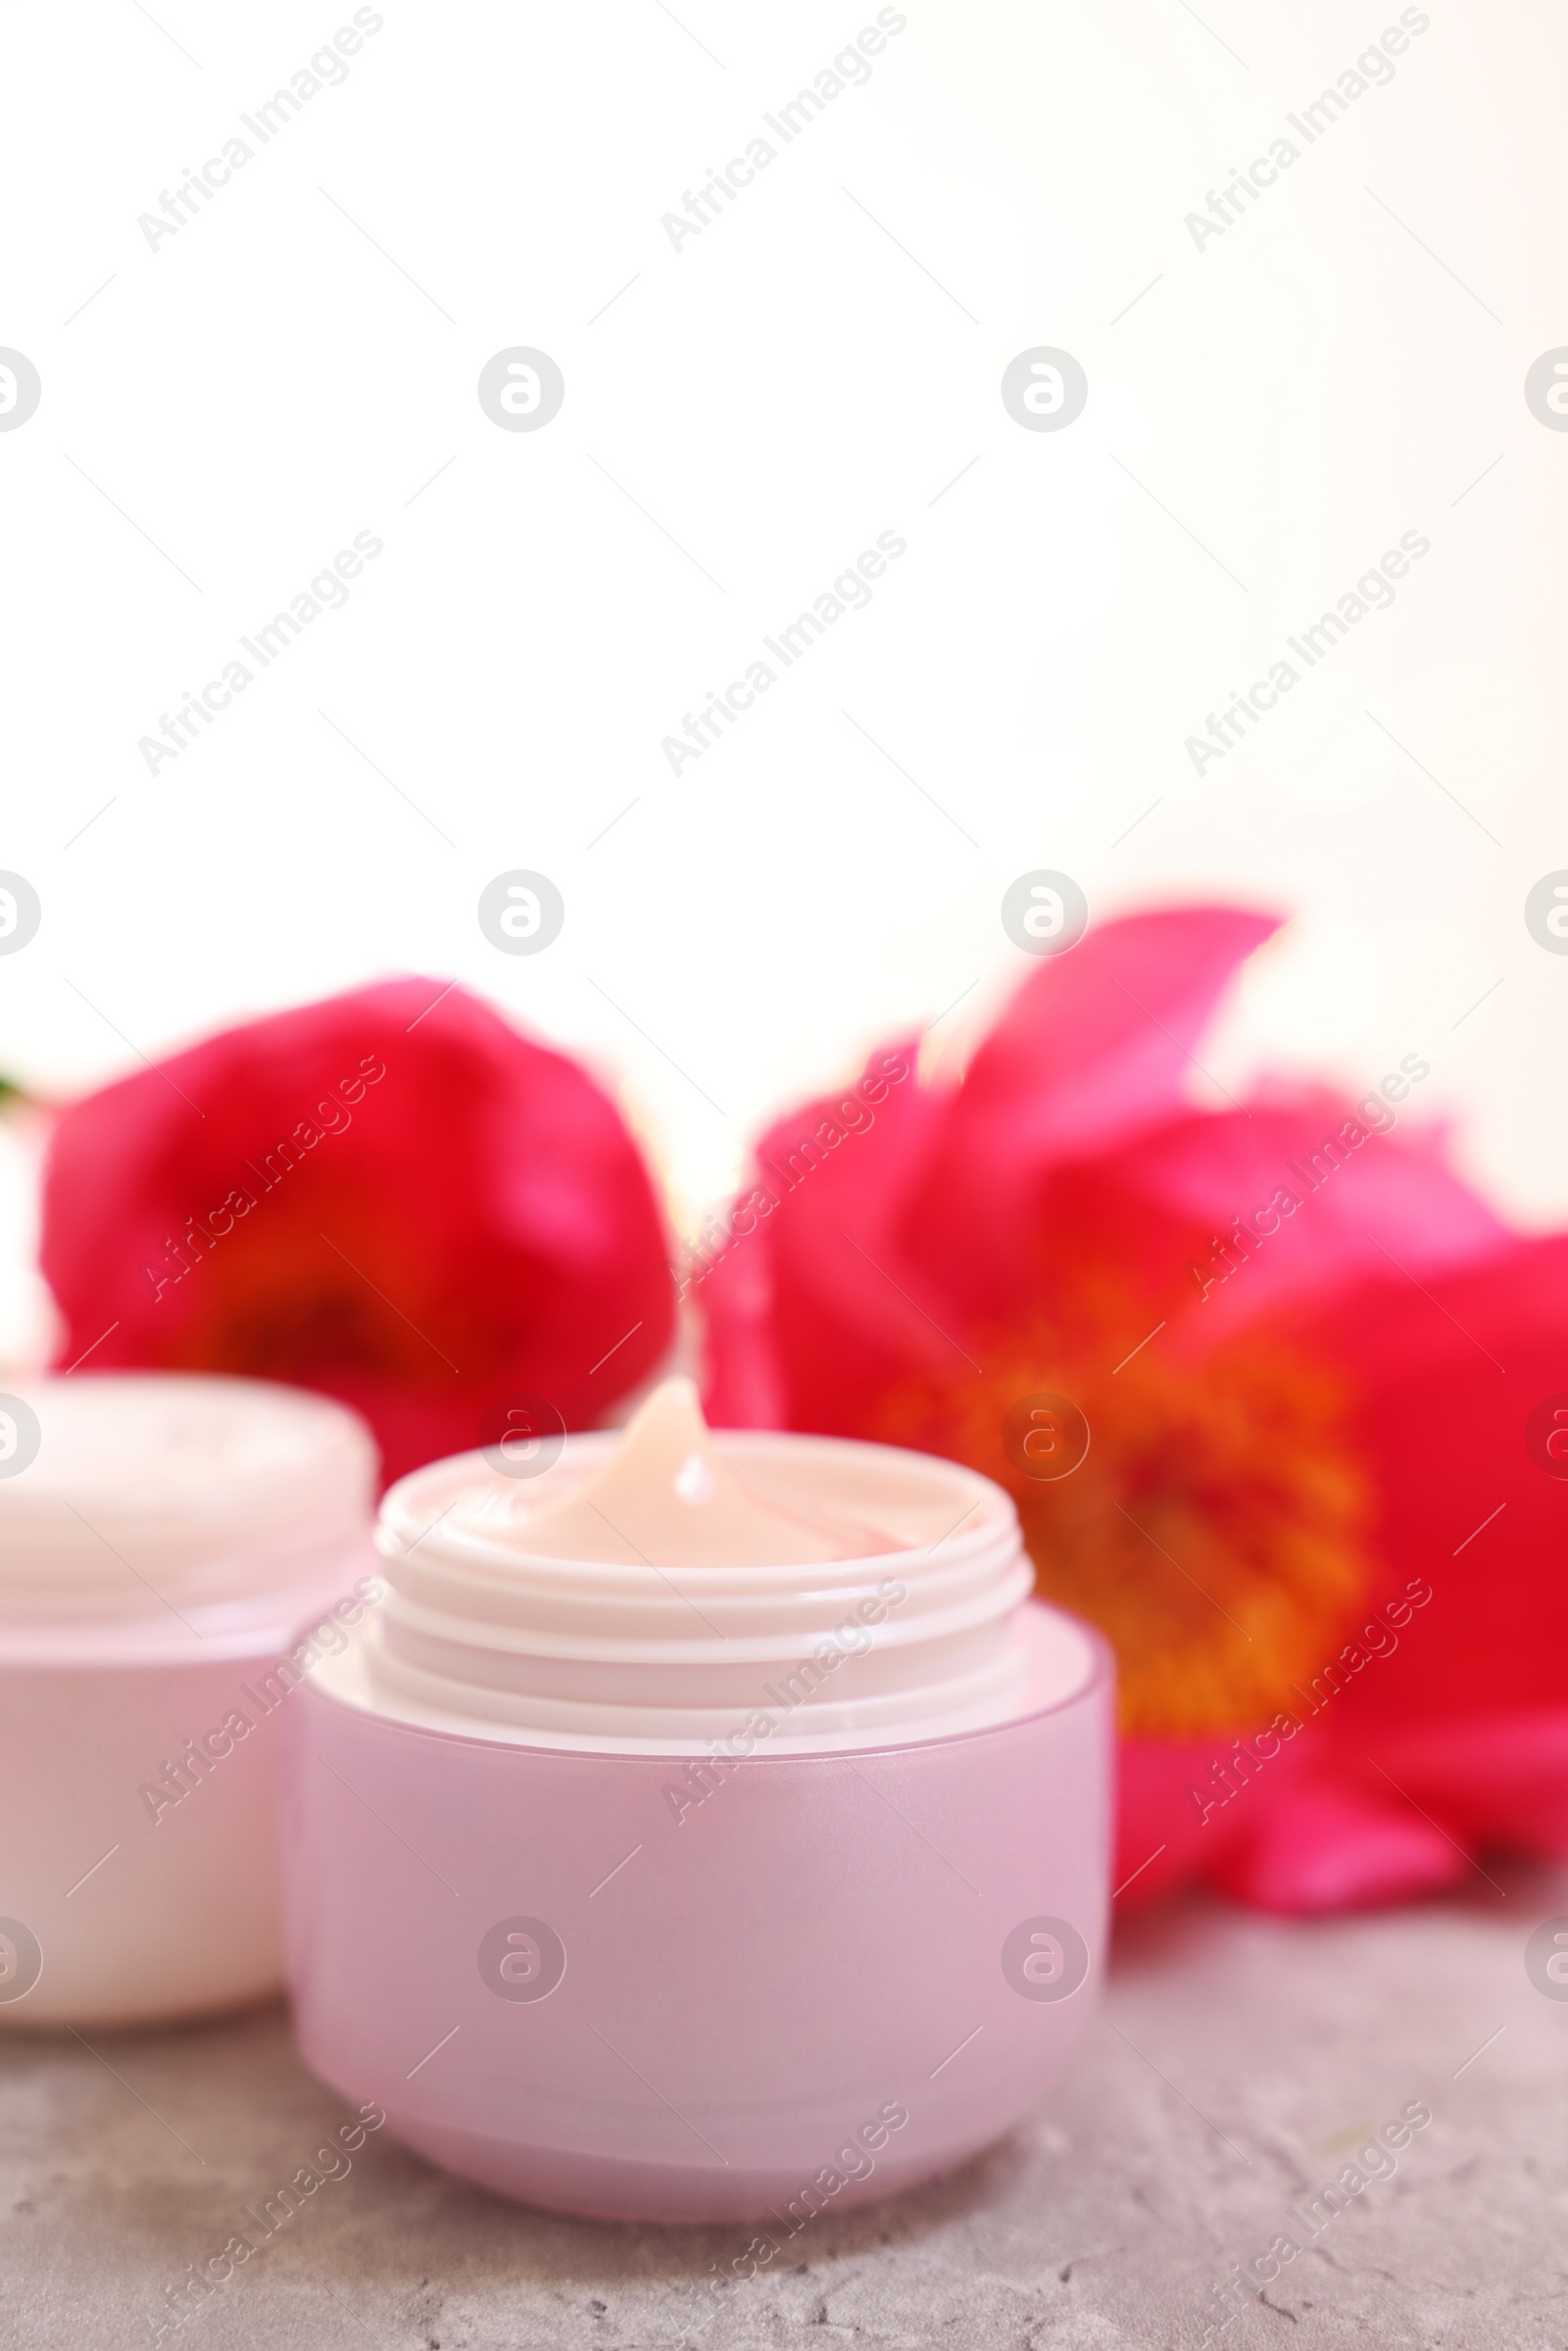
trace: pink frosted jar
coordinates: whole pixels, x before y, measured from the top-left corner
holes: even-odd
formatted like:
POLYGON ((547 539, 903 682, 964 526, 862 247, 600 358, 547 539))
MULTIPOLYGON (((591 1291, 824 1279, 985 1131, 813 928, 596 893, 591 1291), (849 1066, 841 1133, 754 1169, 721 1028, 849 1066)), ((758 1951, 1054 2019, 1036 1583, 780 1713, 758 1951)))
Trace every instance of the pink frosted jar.
POLYGON ((277 1837, 277 1730, 316 1650, 343 1645, 378 1585, 370 1533, 376 1454, 359 1418, 322 1398, 271 1384, 194 1375, 79 1373, 0 1396, 0 2029, 138 2024, 226 2008, 275 1992, 284 1972, 277 1837))
MULTIPOLYGON (((295 2023, 306 2058, 340 2092, 384 2106, 390 2131, 429 2158, 501 2193, 578 2214, 666 2222, 758 2221, 778 2240, 827 2205, 866 2200, 970 2156, 1011 2126, 1060 2072, 1088 2026, 1104 1950, 1113 1676, 1104 1644, 1073 1619, 1034 1601, 1011 1499, 972 1471, 914 1453, 813 1438, 733 1431, 712 1442, 756 1489, 832 1498, 901 1526, 906 1548, 806 1569, 675 1569, 527 1558, 486 1530, 507 1482, 480 1453, 432 1464, 388 1493, 378 1536, 389 1595, 347 1651, 314 1672, 288 1723, 285 1854, 295 2023)), ((551 1480, 581 1479, 613 1440, 569 1438, 551 1480)))

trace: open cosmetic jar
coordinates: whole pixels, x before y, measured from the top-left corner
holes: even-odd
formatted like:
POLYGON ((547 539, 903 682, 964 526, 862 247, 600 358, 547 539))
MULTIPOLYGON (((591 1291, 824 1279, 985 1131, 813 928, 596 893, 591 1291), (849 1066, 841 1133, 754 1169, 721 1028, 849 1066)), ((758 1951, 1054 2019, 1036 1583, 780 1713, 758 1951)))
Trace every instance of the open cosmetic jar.
POLYGON ((355 2103, 373 2097, 405 2143, 494 2190, 573 2213, 675 2222, 753 2219, 789 2234, 823 2206, 877 2196, 976 2152, 1016 2121, 1064 2065, 1087 2026, 1103 1953, 1112 1720, 1111 1664, 1097 1636, 1037 1600, 1010 1497, 965 1467, 905 1450, 791 1434, 705 1431, 688 1382, 667 1382, 624 1433, 524 1440, 431 1464, 389 1491, 378 1535, 388 1594, 346 1650, 312 1673, 287 1722, 286 1874, 296 2026, 308 2061, 355 2103))
POLYGON ((82 1373, 41 1381, 0 1397, 0 2028, 134 2024, 225 2008, 274 1992, 284 1973, 277 1840, 277 1730, 316 1655, 342 1645, 380 1587, 370 1538, 376 1454, 358 1417, 317 1396, 271 1384, 201 1375, 82 1373))

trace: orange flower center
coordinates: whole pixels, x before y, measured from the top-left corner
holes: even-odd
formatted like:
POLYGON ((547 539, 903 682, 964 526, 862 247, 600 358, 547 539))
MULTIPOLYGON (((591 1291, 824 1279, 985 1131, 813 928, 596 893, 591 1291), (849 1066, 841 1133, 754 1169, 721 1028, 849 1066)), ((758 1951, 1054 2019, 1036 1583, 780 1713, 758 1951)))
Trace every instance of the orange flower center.
POLYGON ((977 1347, 987 1369, 941 1392, 906 1390, 886 1399, 878 1434, 964 1460, 1004 1484, 1017 1504, 1040 1593, 1097 1624, 1118 1654, 1121 1727, 1129 1733, 1179 1738, 1247 1727, 1298 1702, 1296 1682, 1306 1682, 1336 1645, 1368 1582, 1365 1483, 1344 1436, 1344 1393, 1326 1368, 1278 1336, 1250 1330, 1196 1360, 1181 1360, 1162 1334, 1117 1367, 1110 1332, 1136 1332, 1138 1309, 1105 1313, 1102 1299, 1094 1330, 1042 1327, 977 1347), (1047 1434, 1024 1448, 1017 1408, 1042 1396, 1068 1399, 1088 1420, 1089 1449, 1067 1475, 1054 1475, 1077 1450, 1059 1414, 1036 1422, 1047 1434))

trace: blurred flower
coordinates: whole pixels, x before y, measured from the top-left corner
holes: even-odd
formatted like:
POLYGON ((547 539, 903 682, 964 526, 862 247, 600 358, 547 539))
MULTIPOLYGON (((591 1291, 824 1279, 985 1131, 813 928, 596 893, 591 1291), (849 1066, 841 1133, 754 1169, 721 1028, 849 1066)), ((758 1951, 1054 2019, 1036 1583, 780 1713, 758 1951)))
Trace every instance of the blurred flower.
POLYGON ((387 1477, 497 1434, 482 1423, 498 1401, 522 1393, 546 1399, 569 1427, 590 1424, 660 1358, 674 1311, 661 1220, 643 1163, 614 1106, 574 1062, 528 1041, 464 990, 405 978, 244 1024, 112 1085, 64 1111, 50 1141, 40 1258, 67 1323, 60 1363, 213 1370, 281 1379, 322 1391, 362 1410, 377 1434, 387 1477))
POLYGON ((1355 1105, 1317 1091, 1269 1089, 1223 1111, 1191 1107, 1195 1056, 1221 989, 1274 924, 1236 909, 1187 908, 1108 924, 1029 975, 955 1085, 919 1085, 910 1043, 867 1066, 909 1078, 807 1106, 763 1138, 744 1234, 695 1286, 709 1322, 711 1415, 914 1445, 970 1461, 1015 1496, 1043 1592, 1100 1625, 1118 1654, 1123 1737, 1118 1875, 1136 1899, 1197 1875, 1287 1911, 1384 1899, 1461 1880, 1486 1844, 1568 1852, 1568 1585, 1560 1572, 1568 1486, 1525 1436, 1529 1412, 1568 1378, 1568 1241, 1520 1241, 1446 1168, 1435 1143, 1394 1133, 1431 1065, 1411 1052, 1355 1105))

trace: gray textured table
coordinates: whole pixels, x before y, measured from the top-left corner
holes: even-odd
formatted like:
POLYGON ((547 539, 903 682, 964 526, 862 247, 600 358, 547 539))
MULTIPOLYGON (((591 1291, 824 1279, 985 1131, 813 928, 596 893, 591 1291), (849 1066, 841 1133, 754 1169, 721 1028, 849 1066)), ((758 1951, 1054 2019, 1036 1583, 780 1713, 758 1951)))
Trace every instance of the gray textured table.
MULTIPOLYGON (((1568 2345, 1564 2086, 1568 2009, 1532 1989, 1521 1962, 1528 1930, 1568 1906, 1568 1878, 1499 1871, 1465 1901, 1298 1927, 1192 1901, 1138 1917, 1122 1930, 1102 2020, 1068 2078, 1014 2137, 964 2171, 864 2212, 824 2213, 769 2270, 714 2293, 707 2265, 732 2258, 749 2232, 597 2226, 511 2207, 430 2168, 378 2133, 165 2342, 298 2346, 314 2351, 501 2351, 502 2346, 943 2346, 945 2350, 1195 2345, 1231 2311, 1222 2345, 1429 2345, 1463 2351, 1568 2345), (1368 2137, 1414 2100, 1432 2109, 1389 2178, 1366 2186, 1256 2300, 1216 2302, 1231 2263, 1258 2256, 1368 2137)), ((85 2351, 148 2341, 167 2288, 249 2225, 243 2215, 310 2157, 344 2110, 294 2057, 283 2013, 272 2011, 160 2034, 0 2041, 0 2336, 29 2351, 85 2351)))

